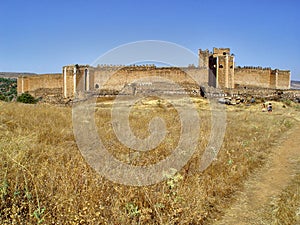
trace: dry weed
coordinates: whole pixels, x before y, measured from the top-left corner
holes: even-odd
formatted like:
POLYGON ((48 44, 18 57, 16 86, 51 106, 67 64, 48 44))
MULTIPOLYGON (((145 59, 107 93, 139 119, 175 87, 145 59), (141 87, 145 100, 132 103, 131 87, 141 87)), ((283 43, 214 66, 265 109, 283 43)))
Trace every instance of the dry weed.
MULTIPOLYGON (((207 224, 222 214, 223 210, 230 204, 232 195, 241 188, 241 184, 253 170, 263 165, 268 156, 269 148, 275 140, 293 124, 293 120, 285 117, 284 111, 272 114, 262 113, 254 106, 250 108, 242 107, 228 110, 226 136, 217 160, 204 172, 198 172, 199 160, 209 137, 210 123, 210 115, 204 100, 195 99, 201 118, 201 127, 199 147, 193 157, 185 167, 174 176, 168 177, 167 181, 155 185, 143 187, 128 187, 113 183, 100 176, 86 163, 76 145, 72 131, 71 108, 58 107, 47 105, 28 105, 12 103, 1 103, 0 118, 0 224, 207 224)), ((178 142, 179 133, 178 118, 174 109, 166 103, 150 99, 142 103, 137 104, 132 111, 130 119, 132 128, 137 136, 143 137, 147 136, 148 132, 141 124, 147 124, 153 114, 163 117, 169 130, 165 140, 157 148, 148 153, 138 154, 120 144, 113 132, 110 122, 110 106, 96 108, 98 131, 105 145, 114 156, 127 163, 138 165, 147 165, 156 162, 170 154, 178 142)), ((99 100, 99 104, 106 103, 99 100)))

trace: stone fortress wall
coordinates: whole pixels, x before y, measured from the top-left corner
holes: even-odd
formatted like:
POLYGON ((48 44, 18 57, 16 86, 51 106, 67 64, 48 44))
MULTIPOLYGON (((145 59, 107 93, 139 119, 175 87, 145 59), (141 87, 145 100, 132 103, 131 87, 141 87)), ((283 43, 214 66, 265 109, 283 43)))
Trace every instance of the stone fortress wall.
POLYGON ((116 93, 123 92, 127 94, 136 94, 136 92, 153 91, 162 89, 167 92, 176 94, 176 88, 162 81, 164 79, 175 82, 186 90, 187 93, 199 93, 199 85, 206 85, 222 89, 251 88, 290 89, 290 71, 267 68, 255 67, 235 67, 235 56, 231 54, 229 48, 213 48, 213 52, 206 50, 199 50, 199 65, 181 68, 171 67, 157 67, 153 65, 135 66, 137 65, 125 66, 100 65, 96 67, 92 67, 88 65, 72 65, 64 66, 61 74, 46 74, 27 76, 22 76, 18 78, 18 94, 28 92, 32 94, 36 97, 41 97, 49 95, 58 96, 62 98, 73 98, 80 92, 100 92, 104 90, 110 93, 116 93), (143 78, 148 77, 149 81, 145 81, 135 82, 135 81, 143 78), (162 79, 153 79, 157 77, 162 79))
POLYGON ((128 66, 116 66, 100 65, 96 67, 91 67, 87 65, 82 66, 76 65, 74 66, 63 66, 63 94, 65 98, 73 97, 74 93, 82 91, 90 92, 91 91, 104 91, 112 93, 123 92, 127 94, 133 94, 137 91, 139 92, 163 89, 167 91, 173 92, 177 90, 174 85, 167 84, 173 82, 186 89, 197 91, 199 92, 199 84, 204 84, 208 83, 208 70, 206 69, 194 67, 179 68, 171 67, 156 67, 152 65, 134 66, 136 65, 128 66))
POLYGON ((33 95, 37 97, 42 97, 46 95, 61 95, 63 90, 62 89, 63 84, 62 79, 62 74, 41 74, 37 75, 30 75, 22 76, 18 77, 17 82, 17 90, 18 94, 25 93, 23 92, 28 92, 33 95))
POLYGON ((254 87, 259 85, 260 83, 259 87, 267 88, 280 89, 289 89, 290 87, 290 71, 278 70, 279 69, 272 70, 271 68, 251 67, 238 68, 235 68, 234 77, 235 75, 235 85, 236 87, 241 86, 254 87))

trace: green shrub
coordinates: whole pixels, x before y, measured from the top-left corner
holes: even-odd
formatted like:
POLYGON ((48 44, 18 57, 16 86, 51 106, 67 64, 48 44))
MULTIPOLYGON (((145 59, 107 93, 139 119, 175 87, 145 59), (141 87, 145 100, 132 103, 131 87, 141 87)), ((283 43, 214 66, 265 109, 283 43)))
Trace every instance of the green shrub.
POLYGON ((21 95, 17 97, 17 102, 27 103, 28 104, 35 104, 37 101, 32 95, 27 92, 26 93, 22 93, 21 95))
POLYGON ((4 78, 0 78, 0 100, 5 101, 12 101, 17 95, 17 80, 15 79, 4 78))
POLYGON ((0 94, 0 101, 6 101, 6 97, 2 94, 0 94))

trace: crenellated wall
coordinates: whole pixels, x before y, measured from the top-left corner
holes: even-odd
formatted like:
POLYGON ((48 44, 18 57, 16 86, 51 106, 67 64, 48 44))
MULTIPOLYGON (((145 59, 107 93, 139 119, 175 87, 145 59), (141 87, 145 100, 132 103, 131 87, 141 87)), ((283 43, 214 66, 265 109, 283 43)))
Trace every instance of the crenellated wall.
MULTIPOLYGON (((199 63, 198 67, 192 66, 179 68, 175 67, 157 67, 153 65, 143 65, 139 66, 135 65, 130 66, 112 65, 99 65, 95 68, 88 65, 73 65, 63 66, 61 74, 48 74, 24 76, 18 78, 18 94, 28 92, 32 94, 36 97, 47 95, 59 95, 64 98, 73 98, 80 92, 89 92, 94 91, 107 90, 111 93, 117 93, 125 88, 131 92, 137 91, 136 87, 131 86, 135 81, 143 78, 154 79, 154 77, 159 77, 176 83, 186 90, 194 92, 201 85, 209 84, 209 86, 226 89, 232 89, 240 87, 245 87, 249 88, 254 87, 276 89, 290 89, 290 71, 267 68, 255 67, 235 67, 235 56, 230 53, 230 48, 213 48, 213 52, 199 49, 199 63)), ((157 80, 150 85, 140 85, 139 90, 153 89, 157 90, 162 89, 172 89, 172 86, 157 80)), ((173 93, 176 90, 168 90, 173 93)))
POLYGON ((55 95, 53 94, 62 95, 62 84, 63 86, 62 74, 41 74, 39 75, 35 75, 18 77, 17 84, 17 88, 18 94, 25 93, 23 92, 28 92, 34 96, 36 97, 40 97, 40 92, 39 90, 43 89, 43 91, 46 96, 48 94, 55 95))
POLYGON ((235 87, 243 86, 248 87, 259 87, 263 88, 284 89, 289 89, 290 87, 290 71, 277 70, 272 70, 271 68, 251 67, 242 67, 244 68, 236 67, 234 73, 234 79, 235 87))
POLYGON ((254 87, 258 86, 264 88, 271 88, 271 69, 266 69, 246 68, 235 68, 235 76, 234 78, 235 86, 247 86, 254 87))
POLYGON ((176 83, 182 86, 192 84, 198 84, 208 83, 208 69, 192 68, 177 68, 171 67, 159 68, 152 66, 131 66, 127 67, 99 67, 90 69, 90 74, 93 74, 94 78, 94 86, 100 87, 103 89, 110 89, 121 90, 125 86, 136 81, 144 78, 159 77, 176 83))
POLYGON ((78 92, 103 90, 120 91, 126 86, 137 80, 145 78, 158 77, 172 81, 184 87, 193 84, 199 86, 199 84, 208 83, 208 69, 193 67, 178 68, 172 67, 159 68, 154 66, 147 65, 143 66, 111 66, 103 65, 96 67, 91 67, 87 65, 71 65, 63 67, 62 76, 63 82, 63 96, 66 98, 73 98, 78 92))

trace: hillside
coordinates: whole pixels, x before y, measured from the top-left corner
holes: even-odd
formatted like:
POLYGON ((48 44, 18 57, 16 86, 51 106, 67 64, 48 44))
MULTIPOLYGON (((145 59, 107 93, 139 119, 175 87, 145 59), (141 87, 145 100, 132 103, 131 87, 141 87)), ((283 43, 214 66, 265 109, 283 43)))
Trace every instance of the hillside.
POLYGON ((294 89, 300 89, 300 81, 291 81, 291 88, 294 89))
POLYGON ((0 72, 0 78, 17 78, 21 76, 30 75, 35 75, 35 73, 19 72, 0 72))

